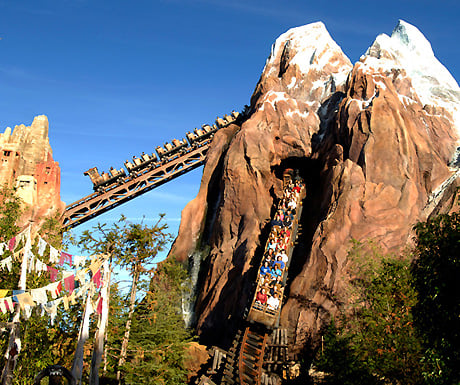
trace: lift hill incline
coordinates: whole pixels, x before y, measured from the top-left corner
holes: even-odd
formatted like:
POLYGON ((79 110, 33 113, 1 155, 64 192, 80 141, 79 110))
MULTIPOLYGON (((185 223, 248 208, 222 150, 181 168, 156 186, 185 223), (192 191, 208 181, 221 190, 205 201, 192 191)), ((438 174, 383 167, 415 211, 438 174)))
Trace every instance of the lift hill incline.
POLYGON ((156 153, 148 154, 142 153, 140 157, 133 156, 131 161, 124 161, 125 169, 118 170, 111 167, 108 173, 102 171, 100 175, 96 166, 83 173, 91 178, 95 192, 68 205, 63 215, 63 227, 67 229, 75 227, 93 218, 184 174, 200 166, 204 163, 208 149, 215 133, 221 128, 225 127, 234 122, 241 116, 238 112, 233 111, 231 115, 226 115, 222 118, 218 117, 213 125, 204 125, 199 129, 186 133, 186 139, 179 140, 175 139, 163 146, 156 147, 156 153))

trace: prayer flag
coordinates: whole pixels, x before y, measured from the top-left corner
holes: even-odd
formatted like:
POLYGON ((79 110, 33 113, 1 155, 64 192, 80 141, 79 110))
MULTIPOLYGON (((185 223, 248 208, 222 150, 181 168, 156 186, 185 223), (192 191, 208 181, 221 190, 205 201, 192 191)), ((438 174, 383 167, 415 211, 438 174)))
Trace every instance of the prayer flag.
POLYGON ((56 299, 57 297, 60 293, 62 289, 62 282, 60 281, 53 283, 46 286, 45 289, 49 291, 50 292, 53 299, 56 299))
POLYGON ((43 307, 43 308, 49 315, 51 319, 51 324, 54 325, 55 318, 57 314, 57 308, 61 301, 62 301, 61 297, 60 299, 55 300, 48 303, 44 306, 43 307))
POLYGON ((40 237, 39 236, 38 249, 38 254, 42 257, 46 248, 47 243, 40 237))
POLYGON ((20 255, 20 254, 22 251, 22 249, 18 251, 14 253, 13 252, 13 256, 14 260, 20 261, 21 260, 20 255))
POLYGON ((17 294, 18 295, 22 294, 26 291, 22 290, 13 290, 13 294, 12 298, 14 302, 18 302, 17 294))
POLYGON ((31 273, 33 271, 35 271, 35 257, 31 250, 27 250, 26 252, 27 254, 28 268, 28 272, 31 273))
POLYGON ((86 259, 86 257, 84 256, 79 256, 75 255, 74 258, 74 264, 76 268, 79 268, 80 266, 84 266, 86 259))
POLYGON ((47 269, 50 274, 50 278, 51 282, 55 282, 57 277, 58 271, 58 270, 49 266, 47 266, 47 269))
POLYGON ((53 263, 57 263, 59 260, 59 251, 50 245, 50 262, 53 263))
POLYGON ((35 272, 39 273, 40 276, 42 271, 47 271, 47 265, 43 263, 43 262, 38 259, 36 259, 35 264, 35 272))
POLYGON ((100 260, 96 260, 92 262, 89 267, 93 274, 94 275, 99 269, 102 264, 102 261, 100 260))
POLYGON ((101 315, 102 313, 102 308, 103 302, 102 297, 100 294, 99 296, 96 310, 97 314, 101 315))
POLYGON ((11 256, 6 258, 1 261, 0 262, 0 268, 3 269, 6 267, 10 273, 12 269, 12 258, 11 256))
POLYGON ((40 288, 38 289, 32 289, 31 292, 31 296, 34 301, 35 302, 42 305, 48 302, 48 298, 46 292, 46 288, 40 288))
POLYGON ((73 306, 74 305, 77 303, 76 300, 76 291, 73 291, 71 295, 69 297, 70 302, 73 306))
POLYGON ((37 306, 28 292, 23 292, 25 293, 17 294, 17 296, 16 296, 18 301, 21 308, 22 309, 26 308, 25 307, 25 305, 32 306, 37 306))
POLYGON ((75 278, 73 274, 64 279, 64 285, 65 289, 70 293, 71 295, 75 287, 75 278))
POLYGON ((32 313, 32 309, 33 307, 29 305, 25 304, 27 305, 24 305, 24 317, 27 321, 29 319, 32 313))
POLYGON ((101 281, 101 274, 100 270, 96 270, 98 271, 93 275, 92 279, 97 288, 100 288, 102 282, 101 281))
POLYGON ((60 262, 61 265, 65 263, 66 261, 71 267, 72 263, 72 255, 68 253, 62 251, 61 253, 60 262), (62 264, 61 262, 62 260, 62 264))
POLYGON ((10 251, 13 251, 15 247, 16 243, 16 237, 11 238, 8 242, 8 247, 10 251))
POLYGON ((14 308, 12 300, 12 297, 5 297, 5 298, 1 300, 3 300, 7 310, 11 312, 13 312, 14 308))
POLYGON ((6 294, 10 291, 7 289, 0 289, 0 298, 2 298, 6 296, 6 294))

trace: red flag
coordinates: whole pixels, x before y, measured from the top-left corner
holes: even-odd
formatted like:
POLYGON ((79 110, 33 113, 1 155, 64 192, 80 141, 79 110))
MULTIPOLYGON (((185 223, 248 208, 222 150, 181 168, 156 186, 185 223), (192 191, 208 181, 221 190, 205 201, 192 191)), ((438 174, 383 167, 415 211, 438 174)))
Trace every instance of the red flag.
POLYGON ((96 310, 97 314, 101 315, 102 313, 102 307, 103 301, 101 295, 99 295, 97 306, 96 310))
POLYGON ((72 294, 72 293, 75 287, 75 278, 73 274, 68 277, 64 279, 64 285, 65 289, 70 293, 68 294, 72 294))
POLYGON ((57 277, 58 271, 58 270, 49 266, 47 266, 47 270, 50 274, 50 278, 51 282, 55 282, 57 277))
POLYGON ((66 262, 70 265, 72 265, 72 255, 68 253, 61 251, 60 259, 59 264, 62 265, 66 262))
POLYGON ((16 238, 14 237, 9 240, 8 245, 9 251, 13 251, 16 243, 16 238))
POLYGON ((102 282, 101 281, 101 274, 100 269, 93 275, 92 279, 95 284, 97 288, 100 288, 102 282))

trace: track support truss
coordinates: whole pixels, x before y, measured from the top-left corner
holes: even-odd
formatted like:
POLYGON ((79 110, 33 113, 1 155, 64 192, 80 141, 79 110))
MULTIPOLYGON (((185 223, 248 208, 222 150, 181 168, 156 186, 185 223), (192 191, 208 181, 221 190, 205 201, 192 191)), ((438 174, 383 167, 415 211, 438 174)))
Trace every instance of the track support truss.
POLYGON ((186 152, 165 161, 161 165, 156 165, 152 168, 145 168, 135 174, 131 174, 125 177, 116 184, 110 186, 102 192, 96 192, 68 205, 63 215, 63 229, 69 229, 81 224, 157 187, 190 171, 200 166, 204 163, 211 139, 198 147, 192 148, 188 148, 186 152))

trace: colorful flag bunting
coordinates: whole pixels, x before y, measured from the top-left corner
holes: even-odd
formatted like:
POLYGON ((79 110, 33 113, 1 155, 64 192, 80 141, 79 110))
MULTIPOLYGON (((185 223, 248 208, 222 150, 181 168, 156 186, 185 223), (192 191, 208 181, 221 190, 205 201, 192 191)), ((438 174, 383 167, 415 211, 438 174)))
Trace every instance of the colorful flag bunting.
POLYGON ((10 256, 0 261, 0 267, 2 270, 6 267, 10 273, 12 269, 12 257, 10 256))

